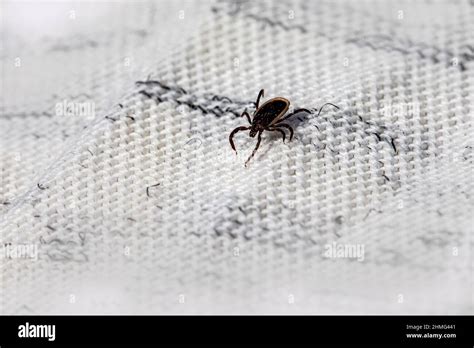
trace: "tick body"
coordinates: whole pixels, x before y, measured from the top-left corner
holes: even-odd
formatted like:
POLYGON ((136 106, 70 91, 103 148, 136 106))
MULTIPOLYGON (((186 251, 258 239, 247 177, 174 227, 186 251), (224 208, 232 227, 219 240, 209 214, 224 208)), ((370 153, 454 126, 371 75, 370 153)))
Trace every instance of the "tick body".
MULTIPOLYGON (((259 106, 260 100, 264 95, 264 90, 262 89, 259 93, 256 102, 256 109, 253 115, 253 120, 245 109, 241 116, 241 117, 246 116, 250 126, 241 126, 234 129, 229 136, 229 141, 233 150, 237 153, 233 139, 234 135, 239 131, 250 130, 249 135, 252 138, 258 135, 257 143, 252 153, 245 163, 245 167, 255 154, 260 145, 262 132, 265 131, 272 131, 279 132, 282 136, 284 143, 286 135, 282 128, 288 129, 290 133, 290 137, 289 139, 291 142, 293 135, 293 128, 289 125, 283 122, 292 116, 300 112, 312 113, 308 110, 303 108, 296 110, 288 115, 284 116, 288 110, 290 105, 290 101, 284 98, 280 97, 273 98, 265 102, 263 105, 259 106)), ((331 105, 338 107, 329 103, 331 105)))

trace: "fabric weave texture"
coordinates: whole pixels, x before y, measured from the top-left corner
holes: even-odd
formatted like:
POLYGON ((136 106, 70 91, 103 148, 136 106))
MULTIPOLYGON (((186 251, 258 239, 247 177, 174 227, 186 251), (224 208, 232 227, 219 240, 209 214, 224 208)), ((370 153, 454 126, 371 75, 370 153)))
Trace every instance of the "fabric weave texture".
MULTIPOLYGON (((472 262, 473 209, 474 5, 471 1, 367 1, 181 1, 41 4, 67 29, 30 38, 17 32, 22 28, 5 20, 3 26, 0 171, 0 242, 38 246, 38 260, 1 258, 0 313, 8 314, 129 313, 137 314, 212 313, 356 314, 373 313, 446 314, 473 313, 473 285, 472 262), (263 101, 279 96, 289 99, 292 107, 311 109, 311 114, 300 113, 287 122, 296 130, 292 142, 283 142, 279 133, 264 132, 261 146, 247 168, 243 165, 257 142, 245 132, 235 135, 238 157, 230 148, 228 137, 231 130, 248 122, 240 113, 254 110, 255 98, 261 88, 266 89, 263 101), (56 105, 63 102, 94 103, 94 116, 58 115, 56 105), (363 257, 328 257, 327 250, 331 246, 363 246, 363 257), (339 106, 339 110, 328 106, 317 116, 320 107, 328 101, 339 106)), ((4 16, 25 13, 21 4, 2 2, 4 16)))

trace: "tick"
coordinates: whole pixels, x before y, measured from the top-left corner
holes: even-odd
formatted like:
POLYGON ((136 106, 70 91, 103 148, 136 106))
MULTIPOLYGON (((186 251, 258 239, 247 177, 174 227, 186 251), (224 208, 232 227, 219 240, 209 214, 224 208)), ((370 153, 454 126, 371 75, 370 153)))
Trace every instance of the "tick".
MULTIPOLYGON (((256 109, 253 115, 253 121, 245 108, 241 116, 241 117, 246 116, 250 126, 241 126, 234 129, 229 136, 229 141, 233 150, 237 153, 233 139, 234 135, 239 131, 250 130, 249 136, 253 138, 258 134, 258 138, 257 143, 252 153, 245 163, 245 167, 259 148, 263 131, 274 131, 282 134, 283 142, 285 141, 286 135, 282 128, 288 129, 290 133, 290 137, 289 139, 291 142, 293 135, 293 129, 290 125, 282 122, 298 113, 303 112, 312 113, 309 110, 302 108, 296 110, 288 115, 284 116, 288 110, 290 105, 290 101, 282 97, 276 97, 267 101, 259 107, 260 99, 265 96, 263 88, 259 93, 256 102, 256 109)), ((336 105, 329 103, 325 103, 321 108, 318 114, 319 115, 325 105, 331 105, 339 109, 336 105)))

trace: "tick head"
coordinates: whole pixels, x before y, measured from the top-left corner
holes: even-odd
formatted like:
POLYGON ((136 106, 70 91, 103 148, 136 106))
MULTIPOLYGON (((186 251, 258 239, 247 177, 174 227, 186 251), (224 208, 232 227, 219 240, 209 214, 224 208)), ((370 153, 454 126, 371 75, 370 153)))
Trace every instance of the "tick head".
POLYGON ((249 136, 253 138, 257 134, 257 130, 253 128, 250 130, 249 136))

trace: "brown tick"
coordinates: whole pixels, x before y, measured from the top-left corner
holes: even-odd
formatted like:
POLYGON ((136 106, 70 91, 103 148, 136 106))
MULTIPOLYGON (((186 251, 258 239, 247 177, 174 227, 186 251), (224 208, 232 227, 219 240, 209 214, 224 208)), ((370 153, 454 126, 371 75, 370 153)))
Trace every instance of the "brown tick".
MULTIPOLYGON (((253 120, 251 120, 246 108, 240 117, 246 116, 250 126, 246 127, 242 126, 235 128, 231 133, 229 137, 230 144, 233 150, 237 153, 233 140, 234 135, 239 131, 250 130, 249 136, 253 138, 258 132, 258 138, 256 146, 250 156, 245 163, 245 167, 255 154, 260 145, 261 140, 261 136, 264 130, 280 132, 285 142, 285 133, 281 128, 287 128, 290 132, 290 141, 292 140, 293 134, 293 129, 290 125, 281 122, 300 112, 312 113, 308 110, 303 108, 298 109, 291 113, 283 117, 288 110, 290 105, 290 101, 281 97, 276 97, 267 101, 261 106, 259 106, 260 99, 264 96, 264 90, 262 89, 259 93, 256 102, 256 109, 253 115, 253 120)), ((326 103, 321 108, 318 114, 319 115, 325 105, 331 105, 339 109, 339 107, 330 103, 326 103)))

